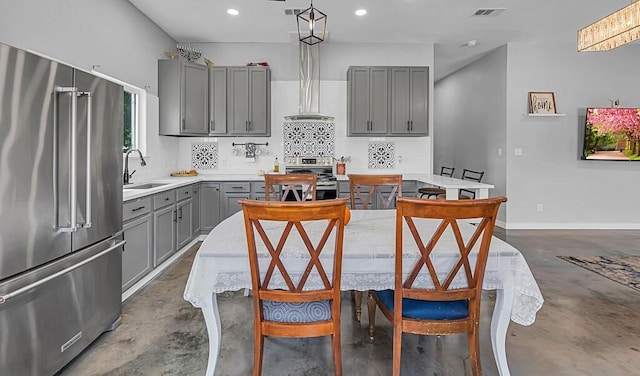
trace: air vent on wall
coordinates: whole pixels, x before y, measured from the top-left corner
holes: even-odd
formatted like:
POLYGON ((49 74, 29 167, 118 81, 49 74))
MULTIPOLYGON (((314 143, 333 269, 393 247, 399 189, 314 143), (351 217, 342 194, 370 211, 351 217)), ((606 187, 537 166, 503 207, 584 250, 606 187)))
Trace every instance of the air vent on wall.
POLYGON ((291 15, 295 16, 302 12, 304 10, 302 9, 285 9, 285 15, 291 15))
POLYGON ((491 9, 483 8, 485 9, 480 9, 476 10, 472 16, 477 17, 492 17, 496 16, 500 14, 506 10, 506 8, 495 8, 491 9))

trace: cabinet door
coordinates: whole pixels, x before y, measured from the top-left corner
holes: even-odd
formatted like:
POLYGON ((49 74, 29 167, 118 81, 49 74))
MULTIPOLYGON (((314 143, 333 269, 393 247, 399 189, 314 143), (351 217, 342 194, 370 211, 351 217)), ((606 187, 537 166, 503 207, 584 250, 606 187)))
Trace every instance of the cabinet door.
POLYGON ((208 103, 208 71, 207 67, 195 64, 190 64, 184 63, 182 67, 182 94, 181 98, 182 120, 182 132, 186 134, 209 134, 208 103))
POLYGON ((391 83, 392 91, 391 98, 391 131, 395 134, 406 134, 410 133, 410 108, 411 104, 410 95, 410 78, 409 67, 393 67, 391 70, 391 83))
POLYGON ((348 135, 369 134, 369 94, 370 90, 369 69, 366 67, 351 67, 348 72, 349 88, 349 104, 349 117, 348 135))
POLYGON ((209 70, 209 134, 215 135, 227 133, 227 111, 226 107, 227 89, 227 84, 226 80, 227 70, 223 67, 215 67, 209 70))
POLYGON ((386 134, 388 129, 388 123, 389 119, 388 114, 389 103, 388 96, 389 92, 388 87, 388 69, 385 67, 372 67, 370 70, 370 82, 369 101, 370 115, 369 134, 386 134))
POLYGON ((177 215, 175 205, 172 205, 154 212, 154 257, 153 264, 155 268, 174 253, 176 249, 176 229, 177 215))
POLYGON ((410 130, 412 134, 419 135, 428 135, 428 97, 429 67, 412 67, 410 70, 410 80, 411 86, 410 95, 411 99, 410 112, 410 117, 411 125, 410 130))
POLYGON ((200 197, 201 185, 199 184, 195 184, 193 190, 193 196, 192 219, 192 236, 194 237, 199 235, 201 230, 200 211, 200 201, 201 201, 200 197))
POLYGON ((149 214, 145 216, 128 222, 123 224, 123 234, 125 242, 122 258, 122 292, 129 288, 153 269, 153 238, 152 215, 149 214))
POLYGON ((193 200, 194 199, 190 198, 181 202, 176 205, 177 215, 177 245, 176 250, 180 249, 187 244, 188 244, 192 237, 192 216, 193 200))
POLYGON ((230 134, 246 134, 248 130, 249 98, 249 73, 247 69, 243 67, 229 67, 227 79, 228 89, 227 104, 228 128, 230 134))
POLYGON ((221 201, 220 194, 220 183, 202 183, 201 190, 201 206, 200 210, 201 222, 201 230, 204 234, 210 232, 220 221, 220 205, 221 201))
POLYGON ((429 76, 428 67, 395 67, 391 69, 392 73, 391 108, 391 133, 396 135, 417 136, 423 136, 428 134, 428 84, 429 76))
POLYGON ((224 211, 223 220, 234 214, 242 210, 241 206, 238 202, 238 200, 243 199, 250 199, 251 197, 250 193, 225 193, 223 200, 224 207, 224 211))
POLYGON ((264 68, 254 67, 249 67, 249 109, 248 128, 247 133, 253 135, 269 135, 270 131, 270 95, 269 70, 264 68))

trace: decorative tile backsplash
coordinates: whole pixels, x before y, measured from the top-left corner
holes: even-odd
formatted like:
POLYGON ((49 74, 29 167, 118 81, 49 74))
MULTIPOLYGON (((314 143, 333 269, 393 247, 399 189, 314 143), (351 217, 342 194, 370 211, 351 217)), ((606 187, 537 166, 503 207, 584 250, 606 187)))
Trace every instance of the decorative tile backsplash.
POLYGON ((191 143, 191 164, 193 169, 217 169, 218 165, 218 143, 191 143))
POLYGON ((285 121, 283 128, 284 130, 284 157, 295 156, 300 156, 304 157, 311 156, 333 156, 335 145, 335 124, 330 122, 312 120, 304 121, 296 120, 298 121, 285 121))
POLYGON ((370 142, 368 146, 368 169, 393 169, 394 167, 395 154, 394 153, 394 143, 390 142, 370 142))

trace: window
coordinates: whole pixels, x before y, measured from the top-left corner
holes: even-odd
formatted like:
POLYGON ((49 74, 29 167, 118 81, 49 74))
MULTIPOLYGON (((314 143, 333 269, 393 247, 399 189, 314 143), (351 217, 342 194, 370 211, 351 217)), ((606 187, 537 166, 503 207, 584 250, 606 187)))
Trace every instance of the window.
POLYGON ((123 86, 124 90, 124 105, 123 154, 132 149, 139 149, 145 157, 147 156, 146 149, 146 91, 117 79, 115 79, 100 72, 93 70, 92 73, 98 76, 123 86))
POLYGON ((138 131, 139 127, 138 120, 139 119, 138 112, 139 111, 138 104, 138 95, 125 89, 124 94, 124 124, 123 147, 123 153, 134 148, 138 148, 138 131))

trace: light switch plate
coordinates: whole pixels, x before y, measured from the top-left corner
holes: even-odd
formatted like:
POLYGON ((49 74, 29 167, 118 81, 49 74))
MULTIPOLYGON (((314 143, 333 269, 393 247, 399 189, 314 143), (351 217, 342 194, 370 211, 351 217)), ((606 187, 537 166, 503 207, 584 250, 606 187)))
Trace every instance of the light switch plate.
POLYGON ((523 150, 520 148, 515 148, 514 153, 515 156, 522 156, 523 154, 523 150))

